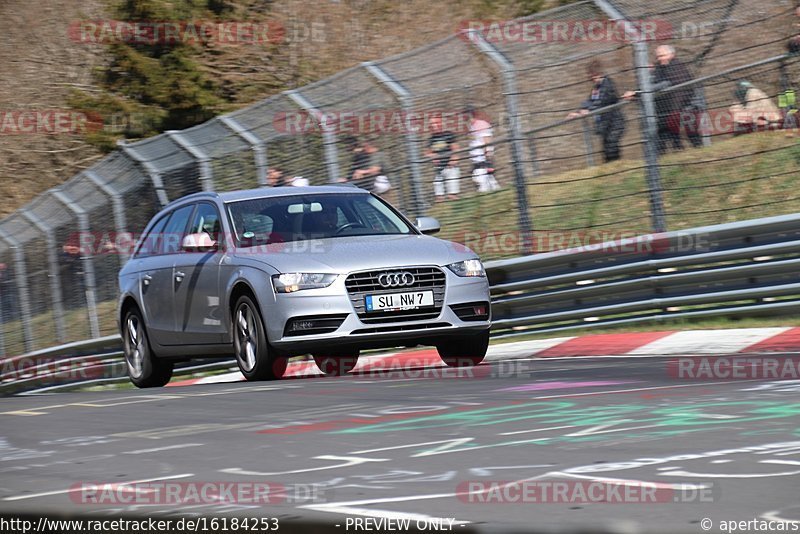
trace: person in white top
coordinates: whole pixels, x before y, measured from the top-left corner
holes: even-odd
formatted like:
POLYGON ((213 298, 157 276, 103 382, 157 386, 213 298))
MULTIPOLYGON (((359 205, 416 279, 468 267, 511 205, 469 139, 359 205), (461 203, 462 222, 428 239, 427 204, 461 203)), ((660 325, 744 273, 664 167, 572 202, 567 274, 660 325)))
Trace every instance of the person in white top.
POLYGON ((469 144, 470 150, 470 156, 473 164, 472 177, 476 185, 478 192, 491 192, 501 188, 494 175, 493 156, 494 148, 492 144, 493 132, 491 124, 487 121, 476 116, 476 112, 473 106, 467 105, 464 112, 470 120, 469 131, 471 139, 469 144))

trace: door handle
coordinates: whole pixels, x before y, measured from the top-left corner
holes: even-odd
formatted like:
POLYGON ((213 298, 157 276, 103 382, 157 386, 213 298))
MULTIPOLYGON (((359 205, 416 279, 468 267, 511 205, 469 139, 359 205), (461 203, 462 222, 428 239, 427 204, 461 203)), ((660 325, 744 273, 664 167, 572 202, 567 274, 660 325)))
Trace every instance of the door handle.
POLYGON ((149 286, 151 281, 152 281, 152 276, 148 275, 150 274, 144 274, 142 278, 142 282, 144 286, 149 286))
POLYGON ((175 281, 179 283, 182 282, 185 276, 185 273, 179 271, 175 273, 175 281))

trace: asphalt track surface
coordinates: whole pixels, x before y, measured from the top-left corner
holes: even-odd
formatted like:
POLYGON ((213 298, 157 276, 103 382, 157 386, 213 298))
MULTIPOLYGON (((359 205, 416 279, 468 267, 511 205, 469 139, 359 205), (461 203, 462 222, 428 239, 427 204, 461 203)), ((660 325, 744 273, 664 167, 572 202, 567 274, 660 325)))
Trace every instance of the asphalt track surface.
POLYGON ((721 532, 720 521, 800 520, 800 381, 689 379, 675 377, 667 357, 596 357, 495 361, 465 372, 434 368, 272 382, 215 384, 153 390, 82 393, 6 398, 0 406, 0 514, 88 513, 110 517, 133 514, 150 517, 203 515, 217 517, 261 516, 321 521, 342 532, 354 532, 354 518, 405 519, 450 525, 455 532, 527 531, 721 532), (118 484, 143 480, 158 483, 239 482, 241 488, 264 482, 274 489, 271 503, 195 501, 173 504, 138 487, 139 505, 120 502, 132 492, 109 493, 100 504, 91 502, 79 484, 118 484), (617 502, 591 502, 579 493, 593 482, 634 490, 607 498, 617 502), (568 492, 545 502, 502 488, 536 487, 542 500, 546 484, 569 482, 568 492), (635 496, 639 481, 657 484, 657 496, 635 496), (710 531, 700 528, 705 518, 714 521, 710 531))

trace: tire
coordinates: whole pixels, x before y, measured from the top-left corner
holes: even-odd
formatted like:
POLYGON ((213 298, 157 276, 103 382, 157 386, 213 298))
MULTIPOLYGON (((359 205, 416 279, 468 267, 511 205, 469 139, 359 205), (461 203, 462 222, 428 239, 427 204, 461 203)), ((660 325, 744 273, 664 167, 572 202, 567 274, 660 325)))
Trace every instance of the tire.
POLYGON ((237 300, 232 317, 232 325, 235 355, 240 371, 248 381, 271 380, 280 379, 285 373, 288 363, 288 359, 271 346, 268 342, 266 331, 259 309, 249 295, 243 295, 237 300))
POLYGON ((174 365, 171 361, 158 359, 152 350, 147 333, 145 323, 139 308, 132 308, 126 312, 122 325, 122 335, 125 358, 128 376, 133 384, 140 388, 161 387, 167 384, 172 376, 174 365))
POLYGON ((314 354, 313 357, 318 368, 325 374, 331 376, 340 376, 345 375, 354 369, 358 361, 359 355, 359 350, 353 353, 339 354, 314 354))
POLYGON ((489 339, 489 331, 487 330, 473 335, 454 337, 436 346, 438 353, 445 364, 450 367, 469 367, 479 365, 484 359, 488 349, 489 339))

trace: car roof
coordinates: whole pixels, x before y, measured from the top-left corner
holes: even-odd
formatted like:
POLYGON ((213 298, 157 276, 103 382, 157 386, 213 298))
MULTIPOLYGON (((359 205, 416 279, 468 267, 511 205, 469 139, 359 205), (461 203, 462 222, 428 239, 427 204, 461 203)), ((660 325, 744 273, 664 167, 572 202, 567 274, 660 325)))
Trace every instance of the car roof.
POLYGON ((370 194, 367 190, 355 186, 331 185, 324 186, 307 186, 301 187, 293 186, 271 187, 265 187, 247 190, 224 192, 218 194, 219 198, 224 202, 229 202, 260 198, 301 195, 306 194, 348 194, 357 193, 370 194))
POLYGON ((266 186, 254 189, 225 192, 214 192, 210 191, 194 193, 172 201, 164 207, 162 211, 188 201, 194 201, 217 198, 223 202, 232 202, 251 199, 298 195, 305 194, 337 194, 354 193, 369 194, 369 192, 352 184, 333 184, 321 186, 290 186, 272 187, 266 186))

